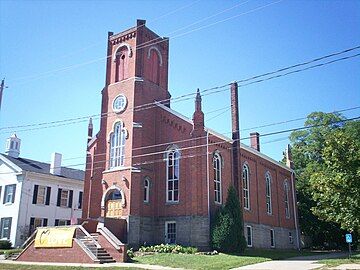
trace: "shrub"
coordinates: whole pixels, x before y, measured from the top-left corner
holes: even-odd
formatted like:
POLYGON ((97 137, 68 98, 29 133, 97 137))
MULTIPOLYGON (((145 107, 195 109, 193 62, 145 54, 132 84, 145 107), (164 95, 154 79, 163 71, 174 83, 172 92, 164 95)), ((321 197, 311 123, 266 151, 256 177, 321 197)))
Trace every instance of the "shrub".
POLYGON ((185 247, 180 245, 160 244, 161 245, 149 246, 143 246, 139 248, 139 252, 147 252, 166 253, 179 253, 194 254, 198 251, 197 248, 193 247, 185 247))
POLYGON ((231 253, 236 252, 243 252, 245 248, 246 244, 245 239, 243 233, 243 229, 242 212, 240 204, 235 188, 231 186, 228 191, 228 195, 226 203, 224 207, 219 210, 214 219, 212 223, 211 240, 213 248, 217 249, 223 252, 231 253))
POLYGON ((127 256, 130 260, 134 257, 134 253, 133 248, 129 248, 131 249, 127 249, 127 256))
POLYGON ((11 243, 9 240, 0 240, 0 249, 11 249, 12 244, 11 243))

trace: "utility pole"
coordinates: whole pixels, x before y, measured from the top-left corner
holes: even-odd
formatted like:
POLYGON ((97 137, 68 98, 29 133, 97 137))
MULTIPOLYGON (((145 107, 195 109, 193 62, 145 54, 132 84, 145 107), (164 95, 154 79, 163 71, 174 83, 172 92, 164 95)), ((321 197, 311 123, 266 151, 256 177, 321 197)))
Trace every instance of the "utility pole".
POLYGON ((3 79, 2 80, 0 87, 0 110, 1 112, 2 99, 3 91, 6 87, 7 88, 9 87, 5 86, 5 78, 3 79))

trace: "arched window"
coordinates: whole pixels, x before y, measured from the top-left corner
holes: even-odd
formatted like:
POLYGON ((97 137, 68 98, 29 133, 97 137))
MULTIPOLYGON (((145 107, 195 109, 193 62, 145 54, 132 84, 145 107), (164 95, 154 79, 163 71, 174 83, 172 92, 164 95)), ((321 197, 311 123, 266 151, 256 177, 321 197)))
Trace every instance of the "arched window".
POLYGON ((290 214, 289 199, 289 185, 287 180, 285 180, 284 183, 284 195, 285 211, 285 217, 289 219, 290 218, 290 214))
POLYGON ((222 167, 221 156, 217 153, 215 153, 213 159, 214 180, 214 199, 216 203, 222 203, 222 192, 221 188, 222 172, 222 167))
POLYGON ((160 67, 162 64, 162 58, 160 52, 157 48, 157 47, 154 46, 150 48, 148 52, 148 58, 150 61, 149 70, 150 74, 150 80, 156 84, 159 85, 160 81, 160 67))
POLYGON ((249 174, 249 168, 247 164, 244 164, 243 169, 242 175, 243 181, 243 185, 244 203, 244 208, 247 210, 251 209, 250 208, 250 191, 249 174))
POLYGON ((121 48, 120 46, 115 55, 115 82, 118 82, 127 78, 128 78, 128 66, 129 50, 127 46, 122 46, 121 48))
POLYGON ((267 212, 268 214, 272 214, 272 206, 271 189, 271 176, 269 172, 266 172, 265 176, 266 184, 266 204, 267 212))
POLYGON ((150 186, 150 181, 148 177, 145 177, 144 182, 144 194, 143 194, 144 196, 143 201, 147 203, 149 202, 149 198, 150 186))
POLYGON ((111 134, 110 139, 110 158, 109 167, 112 168, 122 166, 124 166, 125 153, 125 149, 126 131, 124 127, 122 122, 117 122, 114 127, 114 132, 111 134))
POLYGON ((179 164, 180 154, 177 148, 171 148, 167 153, 166 161, 167 163, 167 179, 166 184, 167 182, 166 191, 167 191, 166 200, 168 202, 178 202, 179 200, 179 164))

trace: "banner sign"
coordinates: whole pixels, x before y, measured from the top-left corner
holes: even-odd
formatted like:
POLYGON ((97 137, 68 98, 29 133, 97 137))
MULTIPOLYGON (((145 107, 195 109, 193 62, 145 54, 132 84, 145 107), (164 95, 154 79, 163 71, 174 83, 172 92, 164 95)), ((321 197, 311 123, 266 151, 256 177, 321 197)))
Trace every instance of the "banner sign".
POLYGON ((49 228, 44 227, 46 228, 38 228, 35 239, 35 248, 42 248, 65 247, 72 247, 72 241, 76 227, 63 227, 59 228, 55 227, 47 227, 49 228))

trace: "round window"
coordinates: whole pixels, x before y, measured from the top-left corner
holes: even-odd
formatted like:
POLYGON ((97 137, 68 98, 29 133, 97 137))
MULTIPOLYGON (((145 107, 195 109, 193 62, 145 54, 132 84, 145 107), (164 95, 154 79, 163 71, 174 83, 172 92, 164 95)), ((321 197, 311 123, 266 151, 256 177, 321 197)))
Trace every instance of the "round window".
POLYGON ((113 105, 113 109, 114 111, 119 113, 120 112, 124 111, 125 108, 127 104, 127 100, 125 96, 121 94, 122 95, 117 96, 114 100, 113 105))

